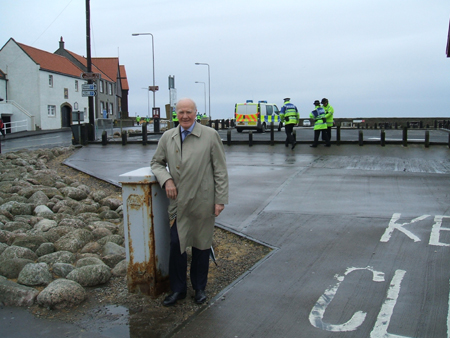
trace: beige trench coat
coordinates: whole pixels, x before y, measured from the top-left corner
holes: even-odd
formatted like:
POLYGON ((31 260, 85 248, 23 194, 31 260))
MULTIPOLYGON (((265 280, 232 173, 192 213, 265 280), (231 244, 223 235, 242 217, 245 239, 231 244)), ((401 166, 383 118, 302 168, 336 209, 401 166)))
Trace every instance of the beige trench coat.
POLYGON ((192 132, 186 138, 181 147, 180 127, 174 128, 167 131, 162 135, 155 153, 151 162, 151 168, 162 188, 166 181, 172 177, 177 188, 177 200, 170 200, 169 215, 177 214, 177 228, 179 236, 181 254, 185 251, 187 247, 195 247, 201 250, 211 248, 215 218, 214 212, 215 204, 228 204, 228 176, 223 145, 219 135, 214 129, 196 123, 192 132))

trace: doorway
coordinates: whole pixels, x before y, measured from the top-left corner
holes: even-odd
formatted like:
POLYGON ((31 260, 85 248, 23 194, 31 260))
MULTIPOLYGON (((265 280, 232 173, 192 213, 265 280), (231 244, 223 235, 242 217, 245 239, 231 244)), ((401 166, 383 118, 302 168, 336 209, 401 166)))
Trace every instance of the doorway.
POLYGON ((61 127, 70 127, 71 125, 72 119, 71 117, 72 109, 69 105, 65 105, 61 107, 61 127))

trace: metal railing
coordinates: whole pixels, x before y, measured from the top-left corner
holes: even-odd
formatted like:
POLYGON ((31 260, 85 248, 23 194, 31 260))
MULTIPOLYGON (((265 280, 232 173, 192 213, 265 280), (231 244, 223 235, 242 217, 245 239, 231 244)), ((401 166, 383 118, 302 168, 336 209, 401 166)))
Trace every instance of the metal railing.
POLYGON ((20 121, 8 122, 4 122, 4 128, 5 133, 13 133, 23 131, 27 131, 28 129, 28 121, 26 120, 22 120, 20 121), (10 130, 9 132, 7 131, 10 130))
POLYGON ((27 130, 33 131, 36 130, 35 121, 35 116, 30 114, 26 109, 21 106, 16 102, 11 100, 6 100, 8 101, 0 102, 0 115, 9 115, 12 117, 12 121, 7 123, 3 122, 9 125, 8 129, 11 129, 11 132, 15 132, 27 130), (24 127, 24 122, 25 120, 25 129, 19 129, 24 127))

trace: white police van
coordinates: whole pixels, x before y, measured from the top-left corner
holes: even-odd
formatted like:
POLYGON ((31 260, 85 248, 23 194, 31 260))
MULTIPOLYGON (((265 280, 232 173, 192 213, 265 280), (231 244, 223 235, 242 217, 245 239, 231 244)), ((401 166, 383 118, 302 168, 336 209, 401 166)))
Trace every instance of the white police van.
POLYGON ((235 104, 235 112, 236 130, 241 133, 244 129, 253 130, 257 130, 257 132, 265 132, 270 126, 273 120, 274 126, 279 132, 283 125, 280 116, 279 117, 280 112, 278 108, 275 104, 267 103, 267 101, 258 101, 258 103, 254 103, 253 100, 248 100, 244 103, 239 103, 235 104))

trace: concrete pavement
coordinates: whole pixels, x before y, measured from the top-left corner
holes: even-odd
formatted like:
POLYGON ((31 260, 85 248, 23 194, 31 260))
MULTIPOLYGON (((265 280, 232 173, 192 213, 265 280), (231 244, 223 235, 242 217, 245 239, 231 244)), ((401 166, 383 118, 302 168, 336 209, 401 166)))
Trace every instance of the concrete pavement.
MULTIPOLYGON (((426 149, 420 145, 400 146, 347 146, 313 149, 301 144, 294 151, 281 145, 234 146, 225 146, 230 179, 230 203, 217 220, 218 224, 277 248, 272 254, 211 302, 206 308, 173 334, 178 337, 447 337, 449 316, 450 206, 448 195, 450 188, 450 150, 443 145, 426 149)), ((65 164, 111 182, 118 182, 120 174, 148 165, 156 147, 152 145, 106 146, 90 145, 77 151, 65 164)))
MULTIPOLYGON (((444 145, 426 148, 422 145, 357 146, 353 145, 311 148, 302 143, 293 150, 278 144, 274 146, 266 145, 225 145, 230 181, 230 203, 216 222, 220 225, 274 247, 275 251, 207 305, 172 335, 178 337, 390 337, 449 337, 450 223, 450 150, 444 145)), ((156 144, 148 145, 132 144, 125 146, 92 144, 81 148, 67 160, 65 164, 117 185, 121 174, 148 165, 156 148, 156 144)), ((133 322, 120 329, 120 337, 131 336, 133 322)), ((96 332, 84 332, 84 336, 95 336, 96 332)))

